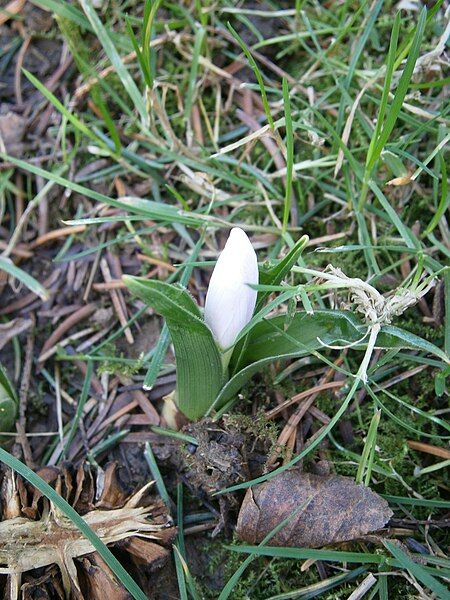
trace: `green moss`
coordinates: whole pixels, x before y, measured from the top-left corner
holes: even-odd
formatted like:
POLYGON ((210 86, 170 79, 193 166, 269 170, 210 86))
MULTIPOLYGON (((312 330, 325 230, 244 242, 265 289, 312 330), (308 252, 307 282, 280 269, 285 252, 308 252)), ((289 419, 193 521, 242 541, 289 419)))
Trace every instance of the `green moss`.
POLYGON ((259 440, 264 442, 268 442, 271 446, 275 445, 279 434, 279 427, 276 422, 267 420, 264 411, 260 410, 256 415, 237 413, 232 414, 225 417, 226 424, 237 427, 240 431, 245 432, 252 436, 255 440, 259 440))
POLYGON ((125 356, 122 352, 118 352, 116 346, 112 343, 106 345, 103 350, 104 354, 104 360, 99 365, 97 372, 99 374, 107 373, 113 375, 120 375, 128 377, 137 373, 141 370, 144 356, 142 353, 135 361, 130 361, 126 362, 125 356))

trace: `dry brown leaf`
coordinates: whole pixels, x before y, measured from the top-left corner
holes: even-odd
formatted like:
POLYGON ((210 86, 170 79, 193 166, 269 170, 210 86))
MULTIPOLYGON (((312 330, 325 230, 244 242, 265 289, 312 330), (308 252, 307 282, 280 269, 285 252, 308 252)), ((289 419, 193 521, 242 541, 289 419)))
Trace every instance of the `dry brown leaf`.
POLYGON ((294 513, 292 520, 270 540, 270 545, 297 547, 319 547, 339 542, 352 540, 368 533, 382 528, 393 514, 386 501, 363 485, 357 485, 351 478, 337 475, 323 476, 303 473, 297 469, 290 469, 264 483, 248 489, 239 513, 237 528, 237 533, 240 539, 251 544, 257 544, 278 525, 285 519, 294 513), (302 504, 306 504, 305 508, 294 514, 302 504))
POLYGON ((401 186, 408 185, 411 181, 411 175, 408 174, 403 176, 397 177, 388 181, 385 185, 394 186, 401 186))

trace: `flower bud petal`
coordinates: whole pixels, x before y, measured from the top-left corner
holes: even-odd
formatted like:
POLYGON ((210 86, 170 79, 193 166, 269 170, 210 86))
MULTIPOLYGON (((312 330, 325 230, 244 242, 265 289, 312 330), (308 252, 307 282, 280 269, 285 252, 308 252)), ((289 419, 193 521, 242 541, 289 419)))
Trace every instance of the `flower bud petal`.
POLYGON ((211 277, 205 303, 204 316, 206 323, 212 331, 215 338, 221 349, 226 349, 233 345, 238 334, 252 318, 258 293, 246 284, 258 284, 258 268, 256 254, 245 232, 239 228, 233 228, 225 246, 218 259, 211 277))

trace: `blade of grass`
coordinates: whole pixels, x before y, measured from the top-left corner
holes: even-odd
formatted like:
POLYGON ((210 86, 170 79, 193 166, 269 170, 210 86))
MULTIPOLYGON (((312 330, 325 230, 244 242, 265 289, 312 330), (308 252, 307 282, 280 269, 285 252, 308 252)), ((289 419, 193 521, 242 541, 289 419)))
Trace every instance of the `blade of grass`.
POLYGON ((406 228, 401 218, 396 211, 391 205, 386 197, 378 186, 374 181, 369 181, 369 187, 375 195, 392 223, 396 228, 407 246, 410 248, 420 248, 420 243, 410 230, 406 228))
MULTIPOLYGON (((369 37, 373 29, 384 2, 384 0, 378 0, 370 6, 370 9, 367 13, 368 17, 364 28, 355 46, 352 50, 349 66, 343 85, 346 91, 349 89, 359 60, 369 37)), ((346 98, 344 94, 341 97, 336 126, 336 130, 339 134, 342 130, 346 98)))
POLYGON ((394 98, 387 114, 386 120, 380 130, 380 132, 373 148, 373 153, 367 165, 368 171, 371 171, 375 163, 378 159, 394 127, 403 104, 411 79, 418 56, 425 28, 427 11, 425 6, 420 14, 416 28, 415 34, 411 48, 408 54, 408 58, 397 86, 394 98))
POLYGON ((288 83, 285 77, 283 78, 282 87, 285 117, 286 139, 286 182, 282 229, 282 235, 286 233, 287 228, 291 211, 292 193, 293 168, 294 158, 293 132, 291 108, 288 83))
POLYGON ((177 527, 178 531, 176 541, 174 545, 174 557, 178 583, 181 599, 186 598, 187 600, 187 586, 191 595, 194 600, 200 600, 200 596, 197 590, 194 579, 192 577, 189 571, 186 560, 186 551, 184 537, 184 523, 183 500, 183 484, 179 483, 177 486, 177 527))
POLYGON ((79 119, 60 102, 34 75, 25 69, 21 69, 29 80, 48 101, 52 103, 59 112, 81 133, 102 147, 102 149, 109 153, 109 149, 103 141, 90 130, 88 126, 79 119))
POLYGON ((364 475, 366 473, 365 482, 366 487, 370 483, 371 469, 375 449, 377 434, 377 430, 380 420, 381 414, 381 410, 378 409, 372 418, 367 435, 366 440, 355 480, 356 483, 363 483, 364 475))
POLYGON ((78 429, 79 424, 83 414, 84 407, 89 395, 90 386, 93 373, 93 361, 87 361, 87 365, 86 372, 80 397, 75 415, 73 419, 71 427, 64 446, 63 455, 66 455, 75 434, 78 429))
POLYGON ((375 144, 379 137, 382 125, 383 124, 387 107, 394 69, 396 51, 397 49, 401 18, 401 14, 399 10, 396 14, 391 34, 390 43, 386 63, 386 71, 383 89, 375 129, 371 139, 368 151, 367 150, 366 166, 370 164, 372 160, 375 144))
POLYGON ((266 600, 309 600, 325 593, 341 584, 352 580, 367 572, 367 567, 359 567, 350 571, 324 579, 316 583, 307 586, 303 588, 271 596, 266 600))
MULTIPOLYGON (((415 32, 413 29, 406 37, 399 50, 397 54, 394 70, 398 68, 407 55, 410 49, 414 38, 415 32)), ((426 24, 427 25, 432 21, 440 9, 442 4, 445 0, 437 0, 429 10, 427 15, 426 24)))
POLYGON ((440 151, 438 154, 441 173, 441 196, 439 204, 434 215, 422 236, 425 237, 432 233, 445 213, 448 209, 450 205, 450 196, 448 193, 448 183, 446 162, 440 151))
POLYGON ((274 131, 275 129, 274 123, 270 108, 264 83, 262 75, 255 60, 246 44, 239 35, 233 28, 230 23, 226 23, 229 30, 238 43, 247 59, 254 73, 259 85, 262 101, 267 120, 271 130, 274 131))
POLYGON ((361 552, 352 552, 323 549, 292 548, 288 547, 260 546, 239 545, 225 546, 232 551, 243 553, 254 554, 260 556, 266 556, 284 558, 290 558, 298 560, 320 560, 333 562, 363 564, 397 564, 397 561, 394 561, 385 555, 361 552))
POLYGON ((186 583, 193 600, 202 600, 202 598, 199 594, 196 587, 195 582, 191 574, 188 566, 186 561, 180 552, 179 548, 175 544, 173 547, 175 560, 179 559, 178 560, 181 566, 186 583))
POLYGON ((151 42, 154 23, 157 12, 161 4, 162 0, 146 0, 144 8, 143 30, 142 37, 142 60, 145 66, 145 72, 147 75, 147 85, 151 88, 153 88, 153 73, 152 62, 153 64, 152 55, 154 51, 151 47, 151 42))
POLYGON ((34 278, 23 270, 16 266, 11 260, 0 255, 0 270, 5 271, 9 275, 17 279, 31 291, 41 298, 44 302, 49 299, 49 294, 47 290, 34 278))
POLYGON ((31 3, 44 10, 51 11, 57 15, 70 20, 84 29, 91 30, 89 22, 81 11, 80 11, 74 6, 63 0, 30 0, 31 3))
POLYGON ((195 90, 197 80, 197 76, 199 64, 199 60, 202 47, 206 32, 203 27, 200 27, 196 30, 194 47, 188 81, 188 87, 186 97, 184 117, 185 121, 188 122, 190 118, 195 90))
POLYGON ((155 481, 158 492, 167 508, 171 513, 173 510, 173 502, 170 497, 167 491, 164 481, 157 464, 152 450, 149 442, 146 442, 145 447, 144 456, 150 469, 151 474, 155 481))
POLYGON ((147 218, 169 222, 180 222, 187 225, 196 226, 203 225, 204 221, 202 215, 192 212, 188 213, 182 213, 177 207, 139 198, 129 197, 123 201, 114 199, 48 171, 27 162, 5 154, 0 151, 0 158, 11 163, 24 170, 43 177, 44 179, 53 181, 66 188, 86 196, 97 201, 141 216, 147 218))
POLYGON ((414 578, 420 581, 433 592, 442 600, 448 600, 449 596, 449 590, 434 577, 429 573, 420 565, 414 561, 398 546, 392 540, 383 540, 383 543, 388 550, 398 561, 405 569, 407 569, 414 578))
POLYGON ((182 554, 176 544, 173 548, 174 552, 174 559, 177 578, 178 587, 179 595, 180 600, 188 600, 186 581, 185 573, 184 569, 184 565, 180 555, 182 554))
POLYGON ((450 510, 450 501, 434 499, 412 498, 399 496, 395 496, 387 494, 382 494, 380 495, 390 503, 395 503, 408 506, 417 506, 429 508, 440 508, 450 510))
POLYGON ((146 105, 142 95, 123 62, 115 46, 98 16, 92 4, 92 0, 78 0, 91 26, 122 83, 124 88, 130 97, 134 106, 139 113, 142 124, 146 127, 148 120, 148 115, 146 105))
POLYGON ((414 474, 416 478, 425 474, 431 473, 441 469, 445 469, 450 466, 450 459, 448 459, 423 468, 415 470, 414 474))

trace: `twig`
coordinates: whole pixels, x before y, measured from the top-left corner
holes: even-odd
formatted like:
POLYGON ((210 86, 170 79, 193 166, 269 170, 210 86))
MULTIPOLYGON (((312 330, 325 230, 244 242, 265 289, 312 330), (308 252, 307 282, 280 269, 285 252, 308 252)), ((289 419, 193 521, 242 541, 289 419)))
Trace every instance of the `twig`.
POLYGON ((97 310, 97 304, 91 303, 77 310, 60 324, 47 340, 42 349, 37 362, 42 363, 45 361, 45 356, 48 350, 54 346, 62 337, 70 329, 81 321, 88 317, 97 310))
MULTIPOLYGON (((110 289, 109 291, 113 305, 115 311, 121 326, 124 328, 124 333, 128 343, 133 345, 134 341, 134 338, 130 329, 126 326, 128 320, 124 312, 120 298, 116 289, 110 289)), ((100 259, 100 267, 105 283, 110 283, 112 279, 108 264, 105 258, 100 259)))
POLYGON ((360 600, 367 592, 376 582, 376 579, 372 573, 369 573, 366 577, 361 583, 352 593, 348 598, 348 600, 360 600))
POLYGON ((19 390, 19 419, 16 426, 18 437, 26 464, 33 469, 34 465, 31 448, 28 440, 26 436, 26 412, 29 388, 30 386, 35 338, 34 331, 34 315, 31 313, 30 317, 33 322, 32 329, 28 332, 25 353, 25 358, 21 382, 19 390))

